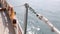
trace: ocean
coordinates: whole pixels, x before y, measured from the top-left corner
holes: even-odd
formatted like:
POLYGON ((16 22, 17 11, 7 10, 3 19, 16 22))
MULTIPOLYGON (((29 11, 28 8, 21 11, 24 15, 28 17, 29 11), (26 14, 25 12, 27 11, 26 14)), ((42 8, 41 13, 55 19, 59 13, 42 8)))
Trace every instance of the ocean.
MULTIPOLYGON (((60 30, 60 0, 7 0, 8 3, 13 5, 14 9, 16 13, 17 18, 18 18, 20 25, 21 23, 22 28, 25 28, 23 27, 24 25, 24 19, 25 7, 23 6, 26 2, 27 3, 39 14, 41 14, 47 18, 48 18, 48 19, 56 28, 60 30)), ((51 31, 51 27, 50 29, 49 26, 45 23, 37 18, 35 14, 33 13, 31 13, 33 12, 29 10, 28 15, 28 19, 27 30, 27 34, 58 34, 56 33, 51 31)))

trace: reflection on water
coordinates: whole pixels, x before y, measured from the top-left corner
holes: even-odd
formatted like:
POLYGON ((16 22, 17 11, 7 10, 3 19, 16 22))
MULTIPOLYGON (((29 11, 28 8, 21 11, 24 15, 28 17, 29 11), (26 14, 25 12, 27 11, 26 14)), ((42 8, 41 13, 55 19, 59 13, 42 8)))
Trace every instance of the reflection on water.
MULTIPOLYGON (((26 2, 28 2, 30 6, 34 8, 36 11, 36 12, 41 14, 46 17, 51 21, 54 26, 56 26, 60 31, 60 14, 59 16, 60 12, 60 0, 6 0, 14 6, 21 5, 22 5, 26 2)), ((30 11, 29 10, 28 17, 28 21, 27 30, 27 34, 56 34, 56 33, 51 31, 51 30, 45 23, 41 21, 30 11)), ((24 28, 23 25, 24 21, 23 23, 24 19, 24 16, 25 10, 24 6, 20 7, 14 7, 14 8, 17 13, 17 17, 22 27, 23 28, 24 28)))

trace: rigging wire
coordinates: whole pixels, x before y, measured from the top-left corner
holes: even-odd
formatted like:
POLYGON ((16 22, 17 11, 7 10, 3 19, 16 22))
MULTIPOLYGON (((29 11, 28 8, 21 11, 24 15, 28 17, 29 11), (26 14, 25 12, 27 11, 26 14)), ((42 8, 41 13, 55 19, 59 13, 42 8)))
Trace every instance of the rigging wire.
POLYGON ((17 6, 13 6, 16 7, 21 7, 25 5, 19 5, 17 6))

